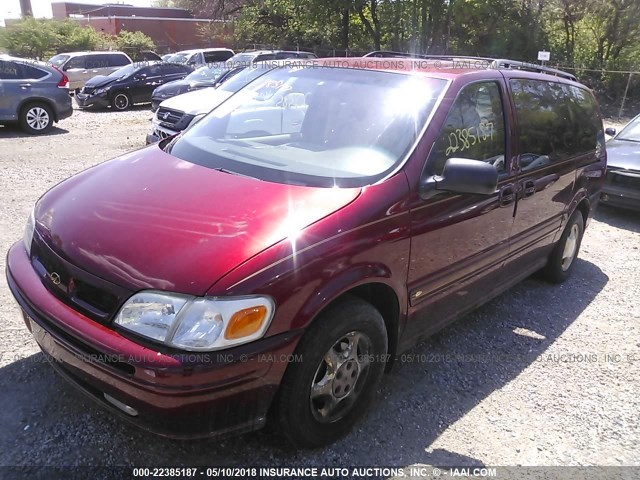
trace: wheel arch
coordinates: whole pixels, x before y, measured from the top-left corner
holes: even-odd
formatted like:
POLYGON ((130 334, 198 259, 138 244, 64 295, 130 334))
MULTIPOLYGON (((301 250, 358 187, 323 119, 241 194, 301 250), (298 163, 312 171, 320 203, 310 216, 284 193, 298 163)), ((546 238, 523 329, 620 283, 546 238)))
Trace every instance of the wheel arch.
POLYGON ((320 319, 325 311, 336 304, 346 300, 350 297, 356 297, 365 301, 378 310, 384 321, 387 332, 389 362, 387 368, 391 366, 397 350, 400 331, 402 314, 401 308, 400 298, 395 289, 386 282, 381 279, 370 279, 369 281, 343 290, 338 293, 329 301, 324 304, 315 314, 305 327, 305 330, 309 328, 320 319))
POLYGON ((31 98, 24 99, 18 106, 17 110, 19 114, 18 119, 20 119, 25 108, 32 104, 44 103, 48 106, 51 111, 53 116, 54 122, 58 122, 58 117, 56 109, 54 103, 50 99, 42 97, 29 97, 31 98))

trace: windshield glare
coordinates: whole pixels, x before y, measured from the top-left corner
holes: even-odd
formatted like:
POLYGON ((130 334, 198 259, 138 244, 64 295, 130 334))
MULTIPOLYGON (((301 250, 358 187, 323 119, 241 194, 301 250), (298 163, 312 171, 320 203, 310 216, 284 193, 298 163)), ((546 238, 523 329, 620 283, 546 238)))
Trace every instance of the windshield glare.
POLYGON ((615 139, 621 140, 625 140, 637 142, 640 142, 640 116, 638 116, 629 123, 618 135, 615 139))
POLYGON ((134 64, 130 64, 130 65, 125 66, 109 74, 108 77, 114 78, 118 78, 126 76, 131 74, 140 68, 140 66, 134 64))
POLYGON ((49 63, 55 65, 53 66, 59 67, 64 64, 65 61, 69 58, 70 58, 69 55, 57 55, 49 59, 49 63))
POLYGON ((173 55, 166 60, 167 62, 180 63, 186 63, 188 59, 190 56, 190 54, 183 53, 179 53, 173 55))
POLYGON ((211 67, 205 66, 197 69, 185 77, 185 81, 207 81, 212 82, 222 75, 226 70, 223 66, 219 66, 211 67))
POLYGON ((422 130, 446 84, 445 80, 386 72, 343 68, 282 67, 271 70, 252 82, 188 130, 171 145, 170 153, 184 160, 209 167, 280 183, 328 187, 356 187, 373 183, 394 170, 410 150, 422 130))

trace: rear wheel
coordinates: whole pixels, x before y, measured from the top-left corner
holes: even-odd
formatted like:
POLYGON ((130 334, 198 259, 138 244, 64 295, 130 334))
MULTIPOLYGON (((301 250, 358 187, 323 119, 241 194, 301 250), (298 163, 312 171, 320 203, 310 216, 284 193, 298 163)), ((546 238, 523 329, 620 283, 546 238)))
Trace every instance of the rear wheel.
POLYGON ((131 100, 128 94, 124 92, 116 92, 112 97, 110 102, 112 107, 117 110, 122 111, 128 109, 131 105, 131 100))
POLYGON ((282 383, 276 406, 279 426, 292 444, 297 447, 318 447, 333 442, 348 432, 364 412, 371 400, 384 370, 387 356, 387 335, 385 325, 381 315, 371 304, 354 297, 349 298, 331 307, 317 319, 301 340, 296 352, 301 357, 300 361, 291 364, 288 368, 282 383))
POLYGON ((570 218, 561 237, 549 257, 547 265, 541 272, 544 278, 554 283, 560 283, 566 280, 570 275, 573 269, 579 250, 584 231, 584 220, 581 212, 577 210, 570 218))
POLYGON ((31 134, 42 134, 47 132, 52 128, 54 121, 53 113, 50 107, 43 103, 30 103, 21 109, 20 119, 20 123, 23 130, 31 134))

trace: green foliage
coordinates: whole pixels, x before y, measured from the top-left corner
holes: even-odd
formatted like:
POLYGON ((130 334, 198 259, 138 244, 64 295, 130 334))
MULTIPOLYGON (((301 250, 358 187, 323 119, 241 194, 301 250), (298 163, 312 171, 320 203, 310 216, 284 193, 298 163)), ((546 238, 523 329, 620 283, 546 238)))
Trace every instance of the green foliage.
POLYGON ((57 53, 88 50, 99 50, 120 49, 134 56, 142 50, 153 50, 155 46, 151 38, 140 32, 131 32, 123 31, 116 37, 108 36, 89 27, 85 27, 72 20, 35 19, 31 17, 27 17, 21 21, 0 30, 0 47, 9 53, 21 57, 46 59, 57 53))
POLYGON ((150 37, 139 31, 133 32, 125 31, 121 31, 114 40, 116 49, 127 53, 134 61, 138 59, 140 52, 145 51, 152 51, 155 49, 155 45, 153 41, 150 37))

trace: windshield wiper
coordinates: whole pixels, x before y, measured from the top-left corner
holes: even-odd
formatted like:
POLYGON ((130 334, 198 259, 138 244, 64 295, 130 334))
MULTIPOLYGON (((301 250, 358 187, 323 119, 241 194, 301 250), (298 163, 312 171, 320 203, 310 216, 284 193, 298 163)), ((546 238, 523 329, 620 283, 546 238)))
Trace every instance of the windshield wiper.
POLYGON ((222 168, 215 168, 213 169, 224 173, 245 177, 261 181, 263 181, 259 178, 255 177, 249 175, 243 174, 237 172, 222 168))

